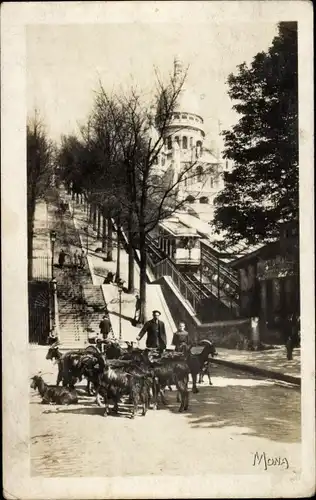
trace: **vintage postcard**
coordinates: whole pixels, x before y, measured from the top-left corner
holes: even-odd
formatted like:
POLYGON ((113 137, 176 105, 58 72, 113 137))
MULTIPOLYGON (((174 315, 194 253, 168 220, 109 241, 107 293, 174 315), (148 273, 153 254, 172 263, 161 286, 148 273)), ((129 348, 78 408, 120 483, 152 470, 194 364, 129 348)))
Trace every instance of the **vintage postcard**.
POLYGON ((114 2, 3 2, 1 14, 1 93, 2 139, 3 423, 4 498, 25 500, 176 498, 289 498, 312 496, 315 491, 315 407, 313 89, 313 5, 307 1, 170 1, 114 2))

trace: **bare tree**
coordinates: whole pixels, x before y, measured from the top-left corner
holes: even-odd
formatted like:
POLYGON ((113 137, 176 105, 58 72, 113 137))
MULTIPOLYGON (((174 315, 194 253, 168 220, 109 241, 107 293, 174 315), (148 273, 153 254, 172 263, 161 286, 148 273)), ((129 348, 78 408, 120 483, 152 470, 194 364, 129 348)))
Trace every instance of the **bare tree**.
POLYGON ((156 95, 152 106, 156 111, 155 120, 148 112, 148 107, 143 102, 139 93, 132 89, 129 95, 108 95, 101 84, 98 96, 99 102, 103 102, 110 119, 113 135, 116 139, 119 151, 121 170, 125 176, 125 180, 117 185, 118 190, 117 195, 123 208, 129 215, 128 234, 130 246, 130 262, 134 261, 132 253, 135 249, 136 239, 139 245, 140 257, 140 293, 141 309, 140 320, 145 321, 146 302, 147 234, 162 220, 183 207, 185 201, 178 198, 180 184, 187 179, 197 175, 195 169, 196 161, 189 161, 177 175, 170 175, 162 170, 157 169, 157 164, 160 156, 163 152, 165 139, 170 133, 169 129, 174 110, 186 77, 186 73, 179 79, 172 75, 167 85, 163 85, 157 74, 157 82, 156 95), (155 134, 151 134, 151 130, 155 130, 155 134))
POLYGON ((38 200, 44 197, 48 189, 53 184, 54 170, 53 143, 48 137, 46 133, 37 111, 36 110, 34 118, 28 120, 27 127, 27 222, 28 244, 28 279, 32 280, 32 264, 33 250, 34 222, 36 203, 38 200))

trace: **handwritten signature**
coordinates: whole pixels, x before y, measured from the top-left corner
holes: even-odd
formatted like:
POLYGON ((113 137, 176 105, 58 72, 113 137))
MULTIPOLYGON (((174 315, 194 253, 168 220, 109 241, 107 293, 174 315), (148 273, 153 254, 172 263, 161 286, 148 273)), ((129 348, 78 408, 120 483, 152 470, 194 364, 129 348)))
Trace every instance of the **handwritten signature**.
POLYGON ((253 466, 261 466, 261 462, 264 467, 264 470, 267 470, 269 466, 270 467, 279 467, 284 469, 288 469, 289 468, 289 464, 287 458, 283 457, 270 457, 264 452, 260 454, 257 451, 255 454, 254 452, 253 466))

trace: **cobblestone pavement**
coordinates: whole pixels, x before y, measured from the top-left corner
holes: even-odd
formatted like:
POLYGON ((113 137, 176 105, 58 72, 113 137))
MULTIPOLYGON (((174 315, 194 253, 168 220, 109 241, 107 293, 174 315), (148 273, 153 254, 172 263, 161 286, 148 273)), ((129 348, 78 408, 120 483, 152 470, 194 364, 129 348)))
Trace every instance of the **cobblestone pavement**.
POLYGON ((251 366, 255 366, 255 367, 297 377, 301 377, 300 349, 294 349, 293 354, 293 359, 289 361, 286 357, 286 351, 284 346, 278 348, 264 351, 250 352, 233 350, 218 348, 219 358, 225 359, 227 361, 234 362, 251 366))
MULTIPOLYGON (((138 416, 133 420, 129 419, 129 407, 121 405, 119 415, 103 417, 103 409, 96 406, 92 398, 87 397, 83 386, 79 386, 80 404, 68 407, 40 405, 40 397, 31 390, 30 400, 31 450, 31 474, 38 476, 84 476, 105 477, 123 475, 185 475, 223 473, 238 473, 243 474, 266 473, 298 474, 300 470, 300 393, 298 389, 232 370, 222 366, 213 366, 213 387, 204 382, 197 395, 190 394, 189 412, 178 414, 175 391, 167 392, 168 406, 157 411, 149 410, 145 417, 138 416), (265 471, 264 460, 253 466, 255 452, 266 454, 266 458, 279 457, 288 459, 289 467, 277 465, 265 471)), ((53 371, 57 369, 47 362, 43 369, 52 372, 42 377, 49 382, 54 379, 53 371)), ((43 352, 35 355, 44 357, 43 352)))

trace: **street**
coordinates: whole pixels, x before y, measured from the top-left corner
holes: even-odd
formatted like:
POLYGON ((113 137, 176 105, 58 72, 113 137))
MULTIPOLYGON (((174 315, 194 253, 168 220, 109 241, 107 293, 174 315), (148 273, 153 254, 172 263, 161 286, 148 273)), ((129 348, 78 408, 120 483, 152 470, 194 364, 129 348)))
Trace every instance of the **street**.
POLYGON ((119 416, 102 417, 104 410, 96 406, 93 398, 86 396, 84 385, 80 386, 80 405, 68 407, 41 405, 39 395, 31 390, 30 402, 31 448, 31 472, 33 476, 76 477, 91 476, 98 477, 152 475, 193 475, 208 474, 299 473, 301 449, 300 440, 300 389, 270 380, 266 380, 221 366, 213 366, 212 387, 205 380, 198 394, 190 394, 189 411, 179 415, 175 390, 166 392, 169 407, 163 407, 157 411, 149 410, 145 417, 138 416, 133 420, 129 418, 128 408, 121 406, 119 416))

